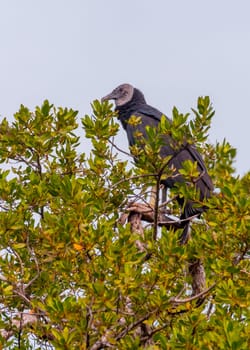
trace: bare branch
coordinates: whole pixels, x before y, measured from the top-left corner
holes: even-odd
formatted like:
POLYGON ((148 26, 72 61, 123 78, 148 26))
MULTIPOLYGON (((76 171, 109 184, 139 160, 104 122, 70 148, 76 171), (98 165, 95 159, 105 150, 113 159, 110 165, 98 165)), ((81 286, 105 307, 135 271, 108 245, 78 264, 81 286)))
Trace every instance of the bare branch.
POLYGON ((175 195, 175 196, 163 202, 159 205, 159 208, 166 207, 167 205, 175 200, 177 200, 175 199, 179 196, 177 195, 175 195))
POLYGON ((159 200, 160 182, 160 177, 161 177, 160 175, 157 179, 156 185, 155 198, 155 204, 153 210, 154 208, 154 217, 153 238, 154 242, 157 238, 158 227, 159 211, 159 200))
POLYGON ((21 271, 21 274, 23 277, 24 273, 24 264, 20 256, 17 252, 16 250, 11 247, 11 245, 10 243, 11 252, 15 255, 19 262, 21 271))
MULTIPOLYGON (((155 215, 154 211, 150 206, 149 204, 144 205, 146 204, 135 202, 137 203, 130 203, 128 207, 126 209, 127 211, 136 213, 141 214, 141 219, 150 223, 154 223, 155 218, 154 215, 155 215)), ((167 216, 164 211, 159 211, 158 216, 158 225, 160 226, 164 226, 168 228, 172 228, 175 230, 181 228, 181 220, 178 219, 174 220, 173 217, 167 216)))
POLYGON ((160 310, 156 309, 152 311, 151 311, 142 317, 137 320, 138 321, 133 322, 129 325, 116 336, 115 339, 118 340, 122 339, 125 336, 132 330, 139 326, 141 324, 146 320, 149 319, 150 316, 158 312, 160 310))
POLYGON ((38 278, 40 274, 40 270, 38 261, 35 253, 33 249, 32 250, 29 244, 29 235, 27 235, 27 241, 26 239, 27 248, 30 254, 30 255, 34 260, 36 267, 37 273, 25 286, 25 288, 27 288, 38 278))
POLYGON ((131 154, 132 153, 129 153, 123 150, 117 146, 114 142, 109 139, 108 141, 112 146, 113 147, 120 152, 124 154, 129 157, 134 158, 131 154))
POLYGON ((189 302, 197 299, 204 296, 205 295, 217 285, 217 282, 216 282, 210 286, 210 287, 195 295, 188 298, 183 299, 179 299, 175 297, 171 298, 170 301, 171 303, 176 304, 182 304, 187 303, 189 302))
POLYGON ((25 289, 21 284, 20 288, 15 288, 17 289, 13 290, 13 293, 17 295, 23 299, 27 304, 31 304, 31 302, 25 294, 23 290, 24 289, 25 289))

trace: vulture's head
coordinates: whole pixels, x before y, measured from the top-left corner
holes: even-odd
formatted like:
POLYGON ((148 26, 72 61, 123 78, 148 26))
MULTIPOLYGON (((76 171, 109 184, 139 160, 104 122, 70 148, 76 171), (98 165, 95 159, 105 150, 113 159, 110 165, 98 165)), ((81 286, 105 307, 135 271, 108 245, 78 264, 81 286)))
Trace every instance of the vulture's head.
POLYGON ((120 107, 133 100, 136 99, 137 102, 145 103, 145 100, 143 95, 140 91, 129 84, 123 84, 121 85, 120 85, 112 91, 112 92, 101 99, 102 102, 108 100, 114 100, 115 102, 116 107, 120 107))

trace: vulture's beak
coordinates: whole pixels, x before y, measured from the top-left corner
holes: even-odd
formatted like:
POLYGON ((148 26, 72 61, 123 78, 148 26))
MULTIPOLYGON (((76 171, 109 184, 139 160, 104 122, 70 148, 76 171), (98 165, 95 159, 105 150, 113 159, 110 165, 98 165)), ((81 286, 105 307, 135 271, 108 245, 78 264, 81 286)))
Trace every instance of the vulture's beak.
POLYGON ((111 93, 101 98, 101 102, 103 102, 109 100, 115 100, 117 97, 115 92, 111 92, 111 93))

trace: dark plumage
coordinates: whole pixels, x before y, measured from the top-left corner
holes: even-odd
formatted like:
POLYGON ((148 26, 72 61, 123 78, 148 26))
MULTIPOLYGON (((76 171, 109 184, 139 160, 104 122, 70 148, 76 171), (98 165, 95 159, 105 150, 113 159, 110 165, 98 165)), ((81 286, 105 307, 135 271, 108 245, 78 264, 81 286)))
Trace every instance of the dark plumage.
MULTIPOLYGON (((103 100, 101 101, 113 99, 115 101, 116 109, 120 121, 127 134, 129 145, 131 146, 136 144, 135 131, 139 131, 144 137, 147 137, 145 126, 157 127, 162 115, 160 111, 148 105, 145 100, 144 96, 140 91, 129 84, 122 84, 115 89, 109 94, 101 99, 103 100), (128 123, 128 121, 132 115, 139 116, 141 117, 141 123, 136 126, 136 127, 128 123)), ((196 183, 196 187, 200 194, 200 200, 202 201, 210 196, 213 186, 212 182, 208 174, 203 160, 200 154, 194 145, 185 144, 185 147, 176 152, 177 151, 170 146, 174 143, 170 136, 164 135, 163 139, 164 143, 160 151, 160 157, 173 156, 168 165, 169 167, 173 166, 176 169, 175 176, 162 182, 166 187, 170 188, 174 187, 175 183, 184 181, 183 177, 178 174, 178 170, 182 168, 182 162, 186 160, 197 162, 197 167, 200 172, 200 177, 196 183)), ((185 244, 188 238, 190 220, 189 218, 195 215, 199 216, 206 209, 205 205, 198 208, 192 201, 188 200, 184 202, 183 198, 177 198, 178 202, 183 208, 180 219, 182 220, 182 226, 184 229, 180 239, 181 244, 185 244)))

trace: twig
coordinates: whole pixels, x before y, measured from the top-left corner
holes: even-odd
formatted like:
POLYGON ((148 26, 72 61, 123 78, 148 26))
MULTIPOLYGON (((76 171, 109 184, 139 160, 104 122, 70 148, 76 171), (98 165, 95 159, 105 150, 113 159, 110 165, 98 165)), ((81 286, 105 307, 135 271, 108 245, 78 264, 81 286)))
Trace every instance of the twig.
POLYGON ((120 152, 124 154, 129 157, 134 158, 131 154, 123 150, 117 146, 114 142, 109 139, 108 142, 116 149, 120 152))
POLYGON ((142 317, 138 320, 132 323, 119 333, 115 338, 116 340, 120 340, 121 339, 126 335, 132 330, 138 326, 143 322, 149 318, 152 314, 154 314, 158 312, 158 309, 154 309, 156 310, 151 311, 144 316, 142 317))
POLYGON ((136 175, 126 178, 124 178, 114 184, 109 188, 112 189, 118 186, 122 183, 124 182, 128 182, 132 180, 141 178, 150 177, 155 177, 159 174, 155 173, 150 173, 148 174, 144 174, 136 175))
POLYGON ((11 247, 11 245, 10 243, 11 252, 15 255, 19 262, 21 271, 21 274, 23 277, 24 273, 24 264, 20 256, 17 252, 16 250, 11 247))
POLYGON ((153 240, 154 242, 157 238, 158 226, 159 206, 159 200, 160 182, 161 174, 160 174, 157 179, 156 186, 155 200, 154 213, 154 218, 153 235, 153 240))
POLYGON ((217 282, 216 282, 210 286, 210 287, 199 293, 195 295, 188 298, 183 299, 179 299, 175 297, 170 299, 170 302, 176 304, 182 304, 187 303, 191 301, 195 300, 205 295, 206 294, 216 286, 217 282))
POLYGON ((161 203, 159 206, 160 209, 167 206, 167 205, 175 200, 178 196, 177 194, 175 197, 174 195, 174 197, 167 200, 161 203))
POLYGON ((25 286, 25 290, 27 288, 38 278, 40 274, 40 270, 38 261, 35 253, 33 249, 30 248, 29 241, 29 235, 27 235, 26 245, 31 257, 33 257, 36 267, 37 273, 25 286))
MULTIPOLYGON (((21 291, 17 289, 13 290, 13 293, 17 295, 23 299, 26 303, 30 305, 31 303, 31 302, 24 293, 24 292, 22 289, 21 291)), ((23 289, 23 287, 20 288, 23 289)))
POLYGON ((245 248, 239 253, 238 254, 236 253, 234 258, 233 260, 233 264, 235 265, 239 264, 240 261, 244 259, 245 256, 249 250, 249 246, 246 244, 245 248))
MULTIPOLYGON (((127 206, 126 211, 141 214, 141 219, 150 223, 154 223, 154 211, 150 206, 149 204, 145 204, 136 202, 131 202, 133 203, 129 203, 128 208, 127 206)), ((181 223, 187 220, 185 219, 178 219, 180 218, 172 219, 174 218, 167 215, 166 215, 164 211, 159 211, 158 216, 158 225, 161 226, 165 226, 168 228, 172 228, 176 230, 182 227, 181 223)), ((197 217, 199 214, 197 214, 190 217, 189 218, 189 219, 193 219, 197 217)))

